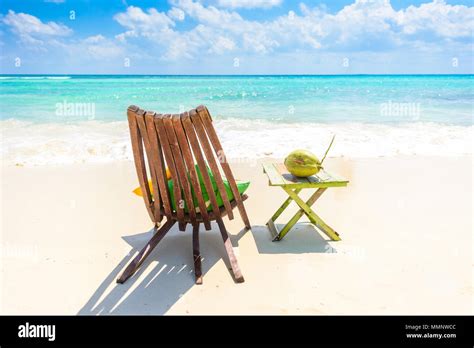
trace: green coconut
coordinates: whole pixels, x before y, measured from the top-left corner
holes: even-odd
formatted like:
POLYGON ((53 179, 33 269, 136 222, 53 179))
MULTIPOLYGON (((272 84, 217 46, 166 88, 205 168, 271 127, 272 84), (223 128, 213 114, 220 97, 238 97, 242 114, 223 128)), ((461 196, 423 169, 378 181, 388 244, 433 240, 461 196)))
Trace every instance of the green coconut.
POLYGON ((318 173, 321 168, 321 163, 317 157, 311 152, 307 150, 298 149, 291 152, 285 159, 284 163, 288 171, 292 174, 298 177, 307 177, 318 173))
POLYGON ((298 177, 306 177, 317 174, 322 168, 322 164, 328 152, 332 145, 335 136, 333 136, 330 144, 326 151, 324 156, 320 162, 318 158, 314 153, 307 150, 302 149, 298 149, 293 151, 286 157, 284 162, 285 166, 290 173, 298 177))

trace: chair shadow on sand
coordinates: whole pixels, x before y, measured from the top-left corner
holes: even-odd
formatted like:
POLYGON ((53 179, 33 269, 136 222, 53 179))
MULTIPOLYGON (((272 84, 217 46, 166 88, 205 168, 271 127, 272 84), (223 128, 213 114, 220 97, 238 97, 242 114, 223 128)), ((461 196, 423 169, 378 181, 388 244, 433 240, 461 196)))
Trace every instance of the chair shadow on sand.
MULTIPOLYGON (((116 284, 116 280, 120 273, 149 239, 152 235, 153 230, 133 235, 122 237, 133 249, 129 252, 101 283, 87 302, 77 314, 81 315, 156 314, 165 314, 194 284, 194 264, 192 258, 192 232, 189 225, 185 232, 179 232, 176 225, 157 246, 135 274, 123 284, 116 284), (142 276, 143 271, 147 273, 144 279, 142 276)), ((259 253, 268 254, 328 253, 336 252, 310 224, 299 224, 281 241, 272 243, 270 234, 266 226, 252 226, 251 230, 259 253)), ((213 223, 211 231, 201 231, 200 236, 203 274, 205 283, 207 272, 218 262, 223 259, 229 271, 231 267, 227 258, 217 226, 213 223)), ((233 247, 237 246, 239 241, 247 232, 244 228, 236 235, 229 234, 233 247)), ((232 281, 231 270, 229 280, 232 281)))
MULTIPOLYGON (((178 226, 174 226, 157 246, 132 277, 123 284, 116 284, 116 280, 120 273, 152 236, 153 230, 138 234, 121 237, 133 248, 110 273, 102 282, 91 297, 78 313, 80 315, 148 314, 165 314, 173 304, 177 302, 182 295, 195 285, 194 266, 192 255, 192 232, 189 225, 185 232, 178 231, 178 226), (144 279, 142 276, 143 272, 147 273, 144 279)), ((227 268, 232 269, 229 262, 222 243, 222 239, 217 227, 213 223, 211 231, 201 231, 200 238, 202 261, 202 269, 205 283, 207 273, 219 260, 224 260, 227 268)), ((229 234, 233 246, 237 246, 236 236, 229 234)), ((230 271, 229 280, 232 281, 232 272, 230 271)), ((243 236, 245 232, 238 235, 243 236)))

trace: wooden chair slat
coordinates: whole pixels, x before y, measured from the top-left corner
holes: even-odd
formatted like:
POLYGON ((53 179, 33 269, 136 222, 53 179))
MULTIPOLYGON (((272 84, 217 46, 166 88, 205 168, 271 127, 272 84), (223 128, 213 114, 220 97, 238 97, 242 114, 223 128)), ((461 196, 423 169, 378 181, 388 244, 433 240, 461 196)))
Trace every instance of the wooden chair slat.
POLYGON ((153 112, 146 112, 145 117, 145 122, 147 130, 150 147, 150 152, 154 168, 155 181, 153 183, 154 190, 159 192, 154 192, 157 196, 159 207, 163 206, 165 211, 165 216, 171 216, 172 210, 170 206, 168 187, 165 166, 161 147, 156 130, 154 121, 155 113, 153 112))
POLYGON ((139 182, 143 195, 142 195, 148 212, 152 221, 156 223, 155 216, 153 210, 153 203, 151 193, 149 188, 144 156, 142 137, 137 123, 137 114, 140 110, 130 108, 127 110, 127 114, 131 139, 132 148, 134 159, 137 175, 139 182))
POLYGON ((160 196, 157 183, 155 169, 155 160, 153 155, 146 124, 145 121, 145 114, 137 114, 136 118, 143 141, 148 162, 150 174, 152 182, 153 188, 152 197, 154 210, 155 222, 161 222, 160 196))
POLYGON ((149 136, 151 151, 154 158, 155 172, 157 179, 161 200, 162 205, 164 209, 164 214, 169 218, 172 214, 172 209, 170 205, 170 197, 168 187, 166 172, 166 166, 165 161, 163 156, 161 144, 157 132, 155 122, 155 112, 147 112, 145 116, 145 122, 147 126, 147 129, 149 136))
POLYGON ((196 109, 199 115, 217 156, 233 194, 234 198, 237 202, 237 206, 242 219, 246 227, 250 229, 250 223, 244 206, 234 177, 232 171, 228 162, 221 144, 214 127, 212 123, 212 119, 207 108, 204 106, 200 106, 196 109))
POLYGON ((233 218, 233 214, 230 202, 228 198, 224 183, 213 153, 206 134, 201 120, 199 115, 196 110, 189 111, 189 113, 197 135, 200 141, 201 145, 206 157, 212 172, 220 194, 230 220, 234 219, 233 218))
POLYGON ((171 174, 171 178, 173 182, 173 188, 175 203, 176 210, 178 217, 179 226, 180 230, 184 231, 185 226, 184 219, 184 215, 185 215, 182 203, 181 189, 177 171, 174 161, 170 144, 165 126, 163 120, 169 115, 157 115, 155 118, 155 124, 159 138, 160 142, 161 143, 168 168, 171 174))
POLYGON ((191 181, 195 196, 198 202, 199 210, 200 214, 202 215, 205 228, 209 230, 211 227, 206 205, 203 198, 201 187, 198 176, 196 170, 192 153, 181 121, 182 117, 186 117, 186 113, 179 115, 175 115, 173 118, 173 123, 175 131, 185 162, 191 181))
POLYGON ((179 115, 169 115, 163 119, 163 120, 170 144, 170 147, 173 155, 176 168, 180 185, 184 193, 184 197, 190 216, 192 224, 194 225, 196 220, 196 214, 193 200, 191 190, 191 184, 188 177, 185 164, 179 143, 175 132, 173 120, 174 116, 179 118, 179 115))
POLYGON ((206 190, 208 194, 211 204, 212 210, 217 216, 219 213, 219 208, 214 190, 207 169, 206 163, 202 154, 200 145, 193 126, 189 113, 182 118, 182 123, 184 128, 195 157, 199 170, 203 178, 206 190))

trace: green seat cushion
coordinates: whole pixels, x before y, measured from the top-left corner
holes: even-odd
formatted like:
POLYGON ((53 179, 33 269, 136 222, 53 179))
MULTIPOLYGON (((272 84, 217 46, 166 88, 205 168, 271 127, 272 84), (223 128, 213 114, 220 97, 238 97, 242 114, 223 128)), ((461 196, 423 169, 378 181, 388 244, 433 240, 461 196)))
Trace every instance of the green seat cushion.
MULTIPOLYGON (((197 165, 195 167, 197 173, 203 198, 206 205, 208 211, 212 211, 212 206, 209 197, 208 193, 205 186, 203 177, 201 172, 197 165)), ((208 166, 207 171, 210 178, 213 190, 216 196, 216 199, 219 207, 222 207, 224 205, 223 200, 216 183, 214 176, 208 166)), ((174 183, 172 179, 168 180, 168 185, 172 207, 173 210, 176 211, 176 204, 174 194, 174 183)), ((249 188, 250 182, 248 181, 236 181, 237 188, 240 195, 241 195, 249 188)), ((224 186, 228 197, 230 201, 234 199, 234 196, 229 183, 225 178, 223 178, 224 186)), ((194 189, 191 184, 191 191, 193 198, 193 202, 197 212, 199 212, 199 206, 196 194, 194 189)), ((181 191, 181 195, 183 199, 184 203, 184 212, 190 212, 184 198, 185 197, 183 189, 181 191)), ((191 182, 190 178, 188 172, 188 178, 189 182, 191 182)))

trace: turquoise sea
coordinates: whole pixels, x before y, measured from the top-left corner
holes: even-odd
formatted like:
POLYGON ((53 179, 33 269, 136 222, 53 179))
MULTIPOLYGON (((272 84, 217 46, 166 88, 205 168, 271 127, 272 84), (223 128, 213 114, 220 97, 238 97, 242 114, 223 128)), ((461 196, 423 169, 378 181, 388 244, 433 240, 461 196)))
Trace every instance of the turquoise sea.
POLYGON ((474 75, 421 75, 301 76, 78 76, 22 76, 2 75, 0 79, 0 118, 2 126, 2 159, 8 162, 38 164, 56 162, 62 163, 130 159, 125 109, 131 104, 162 113, 179 113, 203 103, 209 108, 224 141, 231 148, 228 155, 236 157, 282 156, 293 147, 305 147, 317 152, 324 148, 332 134, 338 135, 333 155, 360 156, 378 156, 412 154, 424 154, 459 155, 472 153, 472 134, 474 115, 474 75), (26 129, 30 137, 21 137, 26 129))

